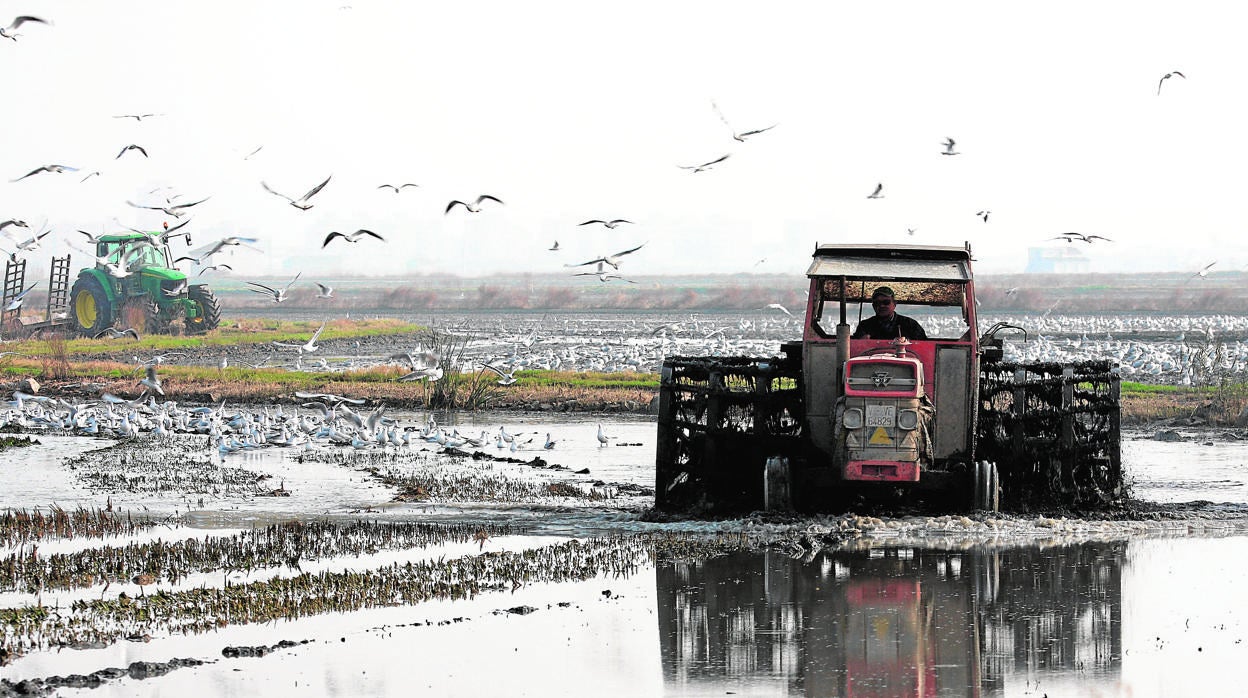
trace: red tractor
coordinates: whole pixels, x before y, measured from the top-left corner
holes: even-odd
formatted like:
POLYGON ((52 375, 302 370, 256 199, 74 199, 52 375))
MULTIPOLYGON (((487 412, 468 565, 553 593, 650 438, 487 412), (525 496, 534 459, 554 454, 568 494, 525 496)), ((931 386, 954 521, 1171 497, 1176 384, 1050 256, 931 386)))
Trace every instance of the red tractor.
POLYGON ((782 345, 782 356, 764 359, 668 357, 662 371, 656 473, 656 507, 661 510, 706 513, 772 508, 840 510, 861 498, 896 496, 944 509, 998 509, 1002 501, 1013 507, 1033 505, 1088 506, 1115 500, 1122 492, 1118 424, 1118 373, 1106 360, 1071 365, 1004 363, 1002 330, 1026 330, 999 323, 981 335, 978 325, 970 246, 819 245, 809 270, 810 288, 802 339, 782 345), (886 285, 907 313, 923 311, 926 339, 851 339, 851 311, 860 323, 875 290, 886 285))

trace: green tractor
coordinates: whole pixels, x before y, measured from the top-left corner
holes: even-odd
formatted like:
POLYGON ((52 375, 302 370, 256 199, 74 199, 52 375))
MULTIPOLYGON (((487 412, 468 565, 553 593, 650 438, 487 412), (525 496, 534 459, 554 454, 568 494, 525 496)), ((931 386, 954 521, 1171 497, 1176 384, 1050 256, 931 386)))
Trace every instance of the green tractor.
POLYGON ((167 334, 174 332, 178 320, 183 321, 187 334, 202 334, 216 328, 220 321, 220 306, 213 292, 206 285, 190 284, 186 274, 174 268, 167 238, 160 233, 126 232, 95 237, 96 267, 81 270, 71 289, 69 307, 70 319, 75 331, 92 337, 121 322, 144 333, 167 334))

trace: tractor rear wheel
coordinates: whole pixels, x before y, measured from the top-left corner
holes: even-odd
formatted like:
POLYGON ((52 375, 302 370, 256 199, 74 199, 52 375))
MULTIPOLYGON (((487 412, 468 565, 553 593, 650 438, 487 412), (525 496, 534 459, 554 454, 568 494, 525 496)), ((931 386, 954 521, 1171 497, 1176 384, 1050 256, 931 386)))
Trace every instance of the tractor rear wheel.
POLYGON ((221 312, 219 303, 210 288, 204 285, 191 285, 188 290, 188 299, 197 304, 200 312, 194 317, 187 317, 185 321, 186 330, 190 334, 203 334, 217 328, 220 322, 221 312))
POLYGON ((114 308, 104 288, 94 276, 80 276, 73 285, 70 296, 70 313, 73 329, 84 335, 95 336, 114 324, 114 308))

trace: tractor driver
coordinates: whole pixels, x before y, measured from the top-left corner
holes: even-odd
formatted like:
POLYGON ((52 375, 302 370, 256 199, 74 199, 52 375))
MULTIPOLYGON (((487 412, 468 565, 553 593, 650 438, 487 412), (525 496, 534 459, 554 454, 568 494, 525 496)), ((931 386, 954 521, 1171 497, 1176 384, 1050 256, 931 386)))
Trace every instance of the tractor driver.
POLYGON ((893 290, 885 285, 874 289, 871 300, 875 315, 860 322, 850 338, 857 339, 865 338, 876 339, 895 339, 902 337, 911 340, 926 340, 927 336, 921 325, 913 319, 896 313, 896 304, 893 290))

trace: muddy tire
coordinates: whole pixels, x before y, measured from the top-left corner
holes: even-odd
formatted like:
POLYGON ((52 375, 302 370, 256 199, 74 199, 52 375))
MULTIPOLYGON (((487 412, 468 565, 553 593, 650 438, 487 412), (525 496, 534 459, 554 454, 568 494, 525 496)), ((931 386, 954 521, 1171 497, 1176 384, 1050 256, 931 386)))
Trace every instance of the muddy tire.
POLYGON ((75 282, 71 290, 69 307, 72 330, 81 334, 93 337, 113 325, 115 318, 115 307, 100 282, 92 276, 80 276, 75 282))
POLYGON ((210 288, 204 285, 191 285, 188 290, 188 299, 197 304, 200 310, 197 317, 186 317, 185 324, 187 334, 203 334, 217 328, 220 322, 221 314, 220 305, 210 288))

